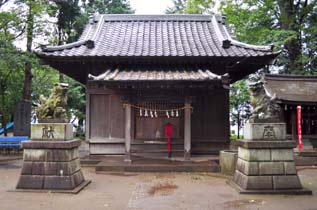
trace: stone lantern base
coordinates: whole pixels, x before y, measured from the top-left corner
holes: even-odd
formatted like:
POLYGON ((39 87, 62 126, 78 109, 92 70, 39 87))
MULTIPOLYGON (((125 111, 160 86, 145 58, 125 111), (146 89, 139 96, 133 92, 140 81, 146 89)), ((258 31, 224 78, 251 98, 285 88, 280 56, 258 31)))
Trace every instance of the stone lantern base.
MULTIPOLYGON (((64 141, 48 140, 43 139, 41 140, 31 140, 22 142, 22 148, 24 149, 22 170, 17 184, 16 189, 21 191, 26 190, 43 190, 61 192, 70 192, 77 193, 91 181, 85 181, 81 169, 78 149, 81 143, 79 140, 68 140, 64 141)), ((38 124, 31 129, 33 130, 41 127, 38 124)))
POLYGON ((261 194, 265 193, 272 194, 312 194, 311 191, 303 188, 297 173, 294 160, 294 154, 293 150, 296 146, 296 142, 292 141, 286 141, 282 133, 284 133, 279 131, 284 129, 280 125, 277 129, 273 124, 266 125, 250 126, 249 127, 256 127, 256 130, 249 132, 262 137, 255 140, 238 140, 237 144, 238 146, 238 158, 232 184, 237 188, 240 193, 257 193, 261 194), (264 129, 270 128, 268 130, 260 131, 261 126, 264 129), (280 138, 278 138, 273 134, 278 134, 280 138), (267 136, 265 132, 271 132, 267 136), (271 137, 269 138, 262 138, 264 137, 271 137))

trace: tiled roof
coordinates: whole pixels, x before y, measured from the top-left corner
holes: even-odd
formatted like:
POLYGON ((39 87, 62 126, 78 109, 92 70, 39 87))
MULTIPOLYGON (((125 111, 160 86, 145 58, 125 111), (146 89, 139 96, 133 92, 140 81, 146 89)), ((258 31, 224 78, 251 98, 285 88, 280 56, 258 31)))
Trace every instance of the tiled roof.
POLYGON ((83 33, 78 41, 73 43, 54 47, 44 47, 36 53, 43 57, 111 57, 156 57, 176 56, 183 57, 195 57, 199 56, 208 57, 248 57, 272 55, 272 46, 257 46, 247 44, 234 40, 227 28, 224 21, 224 17, 217 15, 210 16, 208 15, 96 15, 86 27, 83 33))
POLYGON ((221 80, 223 77, 213 73, 209 70, 205 69, 204 70, 198 69, 194 71, 192 70, 175 70, 170 71, 155 69, 142 70, 138 69, 129 70, 125 69, 112 69, 114 70, 109 69, 102 74, 97 76, 88 75, 89 79, 96 81, 136 81, 134 82, 141 81, 198 81, 204 81, 221 80))
POLYGON ((317 103, 317 76, 309 76, 287 75, 265 75, 263 79, 265 89, 268 95, 273 96, 275 95, 277 99, 286 102, 293 103, 300 102, 304 102, 317 103))

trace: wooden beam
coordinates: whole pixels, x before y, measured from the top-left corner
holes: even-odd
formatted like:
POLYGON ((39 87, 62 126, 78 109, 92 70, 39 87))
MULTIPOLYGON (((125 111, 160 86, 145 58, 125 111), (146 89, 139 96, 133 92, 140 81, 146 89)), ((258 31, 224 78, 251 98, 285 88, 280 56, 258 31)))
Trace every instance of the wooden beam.
POLYGON ((86 93, 86 117, 85 124, 86 122, 85 127, 86 132, 85 135, 85 140, 88 142, 90 138, 90 98, 91 98, 89 93, 87 91, 86 93))
POLYGON ((126 104, 125 107, 125 157, 124 161, 131 162, 131 106, 130 104, 126 104))
POLYGON ((297 120, 296 119, 296 110, 291 110, 291 120, 292 136, 292 140, 297 141, 296 132, 297 125, 296 124, 297 120))
POLYGON ((189 159, 190 161, 191 153, 191 105, 189 102, 185 102, 185 108, 184 113, 185 111, 184 122, 184 159, 188 161, 189 159))

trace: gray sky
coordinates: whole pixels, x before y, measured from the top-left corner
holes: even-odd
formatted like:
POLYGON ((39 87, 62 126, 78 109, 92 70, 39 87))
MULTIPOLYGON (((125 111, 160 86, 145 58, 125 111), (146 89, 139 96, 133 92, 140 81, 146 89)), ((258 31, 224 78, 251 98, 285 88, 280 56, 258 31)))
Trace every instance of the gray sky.
POLYGON ((130 0, 130 5, 131 3, 132 8, 136 9, 135 13, 138 14, 164 14, 165 9, 169 6, 173 6, 172 0, 130 0))

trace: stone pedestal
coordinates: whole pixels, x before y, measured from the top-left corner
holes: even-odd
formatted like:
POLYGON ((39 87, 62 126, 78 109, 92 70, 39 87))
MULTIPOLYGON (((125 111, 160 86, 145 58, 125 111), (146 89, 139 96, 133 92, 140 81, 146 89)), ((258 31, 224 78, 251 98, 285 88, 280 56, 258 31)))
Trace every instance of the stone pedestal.
POLYGON ((69 123, 40 123, 36 124, 32 124, 31 129, 31 140, 50 140, 61 141, 72 140, 73 138, 73 125, 69 123))
MULTIPOLYGON (((57 190, 71 191, 81 186, 83 187, 87 184, 82 173, 80 164, 78 148, 81 143, 79 140, 55 141, 56 140, 48 139, 35 140, 31 140, 22 142, 22 148, 24 149, 22 170, 16 189, 39 190, 57 190)), ((37 125, 32 125, 32 131, 36 131, 30 135, 36 137, 40 130, 42 130, 42 125, 35 124, 37 125)), ((50 124, 51 126, 68 129, 69 125, 54 125, 50 124)), ((64 137, 68 136, 66 131, 64 137)), ((59 137, 63 135, 55 135, 59 137)))
POLYGON ((285 126, 280 123, 275 126, 274 123, 255 123, 258 125, 248 125, 247 128, 251 130, 246 132, 249 133, 248 137, 253 137, 256 139, 240 140, 237 142, 238 148, 238 158, 233 180, 235 185, 240 193, 248 193, 293 194, 311 194, 311 191, 303 189, 296 170, 293 150, 296 146, 296 142, 292 141, 285 141, 285 126))

